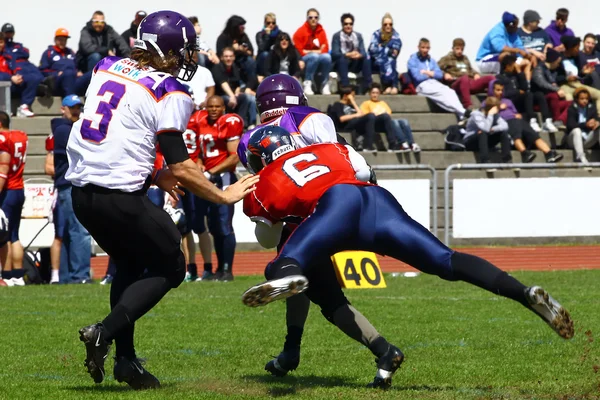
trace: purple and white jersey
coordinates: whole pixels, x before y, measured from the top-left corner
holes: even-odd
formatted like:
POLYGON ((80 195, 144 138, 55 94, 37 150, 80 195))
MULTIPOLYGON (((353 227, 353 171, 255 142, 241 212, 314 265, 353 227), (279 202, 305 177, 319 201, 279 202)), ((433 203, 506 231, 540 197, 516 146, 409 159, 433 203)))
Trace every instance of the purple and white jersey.
POLYGON ((86 102, 81 118, 73 125, 67 147, 69 167, 65 178, 77 186, 83 186, 89 183, 108 188, 131 192, 141 189, 152 171, 156 153, 157 134, 168 131, 184 132, 194 107, 193 101, 182 84, 177 81, 172 75, 149 68, 138 68, 136 61, 126 58, 106 57, 95 66, 93 75, 86 94, 86 102))
POLYGON ((296 106, 288 109, 282 116, 246 132, 242 136, 237 151, 240 160, 245 167, 247 164, 246 151, 248 142, 252 134, 261 127, 272 125, 280 126, 290 132, 300 148, 313 144, 322 143, 337 143, 337 133, 332 119, 328 116, 317 109, 306 106, 296 106))

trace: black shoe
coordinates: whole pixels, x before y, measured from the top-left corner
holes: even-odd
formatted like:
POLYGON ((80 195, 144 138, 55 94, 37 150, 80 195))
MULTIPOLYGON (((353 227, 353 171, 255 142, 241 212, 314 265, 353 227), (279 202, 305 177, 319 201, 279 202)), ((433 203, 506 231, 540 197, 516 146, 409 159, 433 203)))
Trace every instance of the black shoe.
POLYGON ((380 358, 376 360, 378 370, 373 382, 367 385, 367 387, 373 388, 390 389, 392 382, 392 376, 400 366, 404 359, 404 355, 397 347, 390 345, 387 352, 380 358))
POLYGON ((393 153, 397 153, 404 152, 404 150, 401 144, 397 142, 396 143, 392 143, 390 144, 388 149, 387 152, 393 153))
POLYGON ((92 325, 79 329, 80 339, 85 344, 86 350, 86 358, 84 364, 87 368, 90 375, 93 379, 95 383, 101 383, 103 380, 105 375, 104 362, 110 350, 111 343, 106 341, 103 327, 101 323, 92 325))
POLYGON ((233 281, 234 279, 234 277, 232 273, 230 272, 224 272, 219 280, 224 282, 233 281))
POLYGON ((300 348, 290 350, 286 350, 282 351, 279 355, 268 362, 265 366, 265 370, 269 372, 274 376, 281 377, 285 376, 289 372, 294 370, 298 367, 300 360, 300 348))
POLYGON ((123 357, 115 358, 115 363, 113 371, 115 379, 119 382, 125 382, 131 387, 136 390, 155 389, 160 388, 160 383, 158 379, 150 373, 142 366, 142 362, 138 358, 130 359, 123 357))
POLYGON ((224 273, 222 270, 217 270, 214 275, 214 276, 213 280, 217 280, 218 281, 222 280, 224 273))
POLYGON ((549 163, 554 163, 558 162, 563 159, 564 156, 562 154, 558 153, 554 150, 551 150, 551 151, 545 154, 546 161, 549 163))
POLYGON ((525 150, 525 151, 521 153, 521 158, 523 163, 530 163, 534 161, 536 157, 536 154, 528 150, 525 150))

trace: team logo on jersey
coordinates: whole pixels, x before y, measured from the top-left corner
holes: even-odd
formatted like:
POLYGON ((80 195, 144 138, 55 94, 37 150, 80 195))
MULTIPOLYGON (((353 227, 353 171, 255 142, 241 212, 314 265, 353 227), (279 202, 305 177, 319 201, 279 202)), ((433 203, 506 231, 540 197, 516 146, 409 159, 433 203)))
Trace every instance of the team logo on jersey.
POLYGON ((0 134, 0 141, 2 142, 6 141, 6 137, 5 136, 0 134))

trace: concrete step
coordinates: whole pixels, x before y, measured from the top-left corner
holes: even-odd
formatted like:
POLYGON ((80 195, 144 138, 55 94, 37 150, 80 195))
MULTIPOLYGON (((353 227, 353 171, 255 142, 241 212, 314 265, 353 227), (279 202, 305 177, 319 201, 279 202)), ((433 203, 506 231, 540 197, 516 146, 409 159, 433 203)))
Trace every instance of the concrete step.
POLYGON ((11 121, 11 128, 24 131, 29 135, 42 135, 47 136, 51 131, 51 120, 60 116, 37 116, 32 118, 13 118, 11 121))
POLYGON ((35 155, 46 155, 45 142, 46 136, 29 136, 28 141, 28 146, 27 153, 28 157, 35 155))
POLYGON ((41 97, 37 97, 32 105, 32 110, 36 115, 41 116, 58 116, 62 115, 61 111, 62 99, 59 97, 53 97, 47 98, 41 97))

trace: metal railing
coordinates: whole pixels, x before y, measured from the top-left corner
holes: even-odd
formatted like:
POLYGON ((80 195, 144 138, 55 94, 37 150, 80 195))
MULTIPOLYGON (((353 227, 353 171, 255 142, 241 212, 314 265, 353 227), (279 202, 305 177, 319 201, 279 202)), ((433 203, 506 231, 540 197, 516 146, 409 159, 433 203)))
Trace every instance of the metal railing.
POLYGON ((0 111, 6 111, 10 116, 11 112, 11 90, 10 92, 11 85, 11 81, 4 81, 0 83, 0 111))
POLYGON ((590 170, 596 168, 600 168, 600 162, 595 162, 586 164, 570 162, 572 163, 520 163, 508 164, 504 163, 490 164, 452 164, 445 169, 444 176, 444 242, 448 247, 450 244, 450 175, 453 170, 513 170, 517 169, 522 170, 532 170, 536 169, 547 170, 552 174, 555 170, 562 169, 567 169, 590 170))

